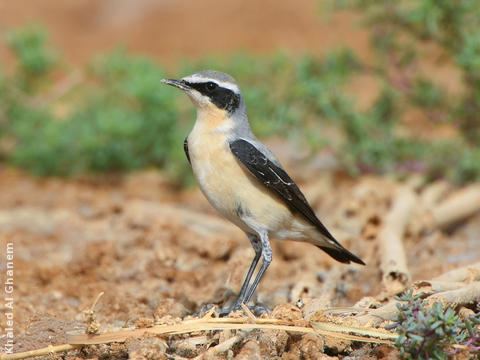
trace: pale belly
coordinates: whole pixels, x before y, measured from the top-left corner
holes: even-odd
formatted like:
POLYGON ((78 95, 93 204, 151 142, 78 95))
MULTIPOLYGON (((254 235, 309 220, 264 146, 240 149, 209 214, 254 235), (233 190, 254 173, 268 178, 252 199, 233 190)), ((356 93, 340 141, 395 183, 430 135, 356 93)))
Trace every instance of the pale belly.
POLYGON ((215 134, 208 137, 202 137, 202 142, 189 135, 189 152, 191 160, 192 168, 202 191, 211 204, 224 216, 246 232, 255 233, 259 231, 266 230, 273 236, 288 237, 287 232, 291 227, 293 219, 290 211, 284 203, 244 168, 231 152, 222 134, 215 134), (284 232, 286 236, 282 236, 284 232))

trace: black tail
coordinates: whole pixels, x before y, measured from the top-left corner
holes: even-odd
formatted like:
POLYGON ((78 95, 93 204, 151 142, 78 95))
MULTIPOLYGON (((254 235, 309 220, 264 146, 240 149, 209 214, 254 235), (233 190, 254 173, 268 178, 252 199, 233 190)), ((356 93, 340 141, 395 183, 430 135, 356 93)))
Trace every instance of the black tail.
POLYGON ((324 251, 333 258, 341 263, 350 264, 351 261, 358 264, 365 265, 365 263, 359 258, 355 255, 344 248, 334 248, 321 246, 317 246, 324 251))

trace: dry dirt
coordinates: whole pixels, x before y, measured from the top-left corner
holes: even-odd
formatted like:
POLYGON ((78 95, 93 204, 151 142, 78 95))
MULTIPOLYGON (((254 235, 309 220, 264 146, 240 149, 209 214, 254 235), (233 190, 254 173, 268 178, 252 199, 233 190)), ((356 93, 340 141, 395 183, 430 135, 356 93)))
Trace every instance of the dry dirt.
MULTIPOLYGON (((2 255, 7 243, 14 243, 14 273, 15 291, 14 312, 15 352, 65 343, 67 331, 86 329, 83 311, 90 307, 100 292, 105 292, 95 309, 99 329, 137 325, 144 326, 197 314, 203 305, 210 303, 223 304, 232 300, 239 287, 253 255, 248 241, 240 231, 216 215, 197 190, 179 191, 171 188, 159 172, 148 171, 117 179, 72 181, 53 179, 36 179, 13 170, 3 169, 0 173, 0 232, 2 255)), ((300 298, 307 304, 313 298, 321 299, 312 312, 328 307, 351 306, 364 297, 378 295, 382 292, 378 250, 374 230, 389 205, 393 182, 368 176, 355 182, 341 176, 312 170, 304 173, 315 182, 300 182, 326 224, 338 234, 345 245, 366 261, 367 266, 346 266, 337 263, 313 246, 290 242, 273 242, 274 260, 259 288, 258 301, 267 305, 280 317, 307 317, 295 304, 300 298)), ((406 248, 409 267, 413 280, 429 279, 450 269, 476 262, 480 256, 477 237, 480 227, 479 215, 448 235, 438 232, 422 238, 406 235, 406 248)), ((271 334, 252 330, 231 352, 239 359, 248 352, 268 357, 309 358, 306 354, 320 350, 335 356, 350 354, 366 358, 388 358, 392 348, 351 345, 342 346, 311 335, 271 334)), ((134 339, 122 345, 104 345, 69 352, 65 359, 134 357, 135 351, 151 351, 160 359, 165 348, 173 356, 193 357, 199 354, 218 339, 185 345, 178 337, 148 338, 135 345, 134 339)))

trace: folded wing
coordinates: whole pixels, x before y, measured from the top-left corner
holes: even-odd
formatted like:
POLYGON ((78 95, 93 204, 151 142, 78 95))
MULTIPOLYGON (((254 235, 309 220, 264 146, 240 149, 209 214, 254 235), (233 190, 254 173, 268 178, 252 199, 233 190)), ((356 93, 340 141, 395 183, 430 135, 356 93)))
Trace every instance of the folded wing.
POLYGON ((244 139, 238 139, 230 143, 230 148, 232 152, 243 165, 259 180, 271 191, 278 195, 292 211, 299 213, 309 222, 316 227, 326 240, 332 246, 319 246, 325 251, 334 258, 339 261, 346 263, 352 261, 361 264, 365 263, 340 245, 317 217, 303 194, 295 183, 280 165, 273 162, 252 143, 244 139))

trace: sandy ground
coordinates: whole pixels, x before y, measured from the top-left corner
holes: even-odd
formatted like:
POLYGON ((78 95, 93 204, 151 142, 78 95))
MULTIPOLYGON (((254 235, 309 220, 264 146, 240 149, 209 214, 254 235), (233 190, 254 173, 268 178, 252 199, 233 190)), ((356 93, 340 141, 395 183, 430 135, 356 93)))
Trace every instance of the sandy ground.
MULTIPOLYGON (((216 215, 197 190, 179 191, 171 188, 160 173, 152 171, 142 172, 118 179, 72 181, 52 179, 39 180, 12 170, 3 169, 0 173, 0 235, 2 254, 8 243, 14 243, 14 331, 16 338, 15 351, 23 351, 66 342, 66 332, 85 328, 84 310, 88 309, 101 291, 105 294, 96 307, 96 318, 101 328, 122 327, 155 322, 166 317, 177 318, 198 314, 203 305, 211 303, 223 305, 234 298, 253 255, 248 241, 240 231, 216 215)), ((382 292, 378 247, 372 227, 377 226, 391 198, 391 181, 367 176, 354 182, 341 176, 320 172, 313 178, 313 169, 310 173, 315 182, 299 181, 323 220, 337 234, 346 233, 341 242, 367 262, 367 267, 338 264, 319 250, 309 245, 290 242, 274 242, 274 260, 259 288, 258 301, 272 308, 292 304, 285 311, 295 313, 295 305, 299 299, 323 298, 325 306, 351 306, 366 296, 376 296, 382 292)), ((429 279, 449 269, 475 262, 480 258, 477 235, 480 230, 480 215, 450 233, 435 232, 432 236, 419 238, 407 236, 405 242, 409 267, 413 280, 429 279)), ((132 350, 126 345, 69 352, 66 358, 126 358, 132 350), (117 350, 121 355, 112 355, 117 350)), ((268 347, 257 350, 262 356, 300 358, 302 337, 288 337, 284 346, 274 350, 268 347)), ((383 358, 372 346, 350 347, 343 352, 331 345, 321 349, 332 355, 359 354, 373 358, 383 358)), ((238 356, 251 339, 258 341, 259 333, 251 332, 233 353, 238 356)), ((189 357, 200 354, 206 348, 205 344, 192 347, 189 357)), ((171 354, 184 355, 169 338, 171 354)), ((0 327, 6 328, 5 317, 0 327)), ((2 312, 8 310, 3 303, 2 312)))

